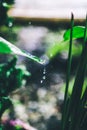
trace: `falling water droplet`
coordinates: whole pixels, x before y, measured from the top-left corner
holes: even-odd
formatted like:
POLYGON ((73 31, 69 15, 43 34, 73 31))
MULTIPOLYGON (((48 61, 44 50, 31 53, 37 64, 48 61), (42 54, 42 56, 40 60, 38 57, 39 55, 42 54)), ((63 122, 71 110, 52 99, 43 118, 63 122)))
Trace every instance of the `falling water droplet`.
POLYGON ((43 80, 47 79, 46 78, 46 76, 43 76, 43 80))
POLYGON ((13 23, 11 22, 9 22, 8 26, 11 27, 12 27, 13 23))
POLYGON ((40 82, 42 85, 43 81, 43 80, 41 80, 40 82))
POLYGON ((46 68, 44 66, 43 74, 46 74, 46 68))
POLYGON ((31 22, 29 22, 29 25, 31 25, 31 22))
POLYGON ((41 79, 40 82, 44 88, 44 86, 46 81, 46 66, 44 66, 41 79))

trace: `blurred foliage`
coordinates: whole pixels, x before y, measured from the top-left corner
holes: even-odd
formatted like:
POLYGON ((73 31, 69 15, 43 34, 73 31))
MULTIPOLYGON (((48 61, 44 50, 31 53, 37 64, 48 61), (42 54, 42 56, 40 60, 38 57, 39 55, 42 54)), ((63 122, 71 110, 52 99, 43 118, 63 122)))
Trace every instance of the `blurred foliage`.
MULTIPOLYGON (((51 47, 47 49, 46 54, 49 58, 50 59, 54 58, 56 55, 64 51, 64 52, 68 52, 69 48, 70 33, 71 29, 67 29, 69 30, 66 30, 61 41, 59 42, 54 43, 52 47, 51 45, 51 47)), ((83 38, 84 37, 84 33, 85 27, 83 26, 74 26, 73 29, 73 36, 72 37, 73 41, 77 39, 83 38)), ((72 48, 72 56, 77 56, 81 54, 82 49, 82 45, 80 44, 73 43, 72 48)))
POLYGON ((1 97, 0 100, 0 117, 1 117, 5 110, 9 108, 12 104, 12 103, 9 97, 1 97))
POLYGON ((8 17, 7 12, 11 7, 14 3, 14 0, 0 0, 0 25, 9 25, 10 26, 12 22, 12 19, 8 17))
POLYGON ((1 64, 0 65, 0 119, 2 115, 5 110, 11 105, 11 101, 9 97, 8 96, 11 92, 17 89, 22 86, 24 82, 22 81, 26 80, 26 78, 30 75, 27 71, 20 67, 17 67, 16 62, 17 62, 17 58, 15 56, 12 60, 7 63, 1 64))
MULTIPOLYGON (((28 71, 27 72, 25 68, 18 66, 17 65, 17 59, 15 56, 12 60, 2 64, 0 64, 0 119, 2 115, 5 110, 10 107, 11 103, 11 101, 9 97, 9 94, 13 91, 21 87, 26 80, 29 75, 30 77, 30 73, 28 71)), ((21 55, 26 57, 39 63, 43 63, 43 61, 37 57, 30 54, 29 53, 25 52, 9 42, 4 39, 0 37, 0 53, 3 54, 8 54, 21 55)), ((1 124, 0 129, 2 129, 2 125, 1 124)))
POLYGON ((1 97, 6 96, 4 97, 8 96, 9 93, 18 88, 21 86, 22 86, 23 79, 27 76, 29 76, 29 73, 25 71, 21 68, 16 66, 16 62, 17 60, 15 57, 14 59, 10 61, 7 63, 1 64, 0 67, 0 95, 1 97))

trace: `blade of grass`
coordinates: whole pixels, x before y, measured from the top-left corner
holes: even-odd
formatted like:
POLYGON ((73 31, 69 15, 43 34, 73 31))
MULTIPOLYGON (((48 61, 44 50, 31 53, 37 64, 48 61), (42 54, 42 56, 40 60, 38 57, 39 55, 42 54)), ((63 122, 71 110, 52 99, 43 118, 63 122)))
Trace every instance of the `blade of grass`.
POLYGON ((82 52, 80 61, 76 77, 74 84, 72 93, 70 101, 70 105, 69 112, 71 119, 71 126, 70 130, 77 130, 75 129, 76 127, 76 120, 79 118, 77 117, 80 104, 80 101, 82 93, 83 86, 84 82, 86 69, 87 63, 87 46, 86 39, 86 35, 87 29, 86 31, 87 27, 87 17, 86 19, 86 24, 84 34, 84 43, 85 41, 84 45, 83 50, 82 52))
MULTIPOLYGON (((87 103, 87 85, 83 93, 82 94, 81 100, 80 103, 80 108, 79 113, 80 119, 79 117, 77 125, 76 130, 80 130, 79 129, 78 125, 79 126, 83 127, 83 125, 86 121, 84 120, 87 119, 87 112, 85 108, 85 107, 87 103)), ((87 14, 86 16, 86 22, 84 34, 84 39, 83 50, 85 48, 85 44, 87 44, 87 35, 86 37, 87 33, 87 14)))
POLYGON ((66 118, 65 120, 66 116, 67 107, 68 93, 69 84, 70 76, 71 67, 72 53, 72 44, 73 32, 74 20, 74 16, 75 15, 71 14, 71 26, 70 39, 69 51, 68 56, 68 66, 66 67, 68 67, 67 71, 66 82, 66 86, 64 98, 64 107, 62 119, 63 124, 62 125, 62 130, 66 129, 65 128, 65 126, 66 120, 65 122, 66 118))
POLYGON ((72 92, 69 103, 67 105, 67 99, 66 101, 66 105, 68 106, 64 107, 65 109, 63 114, 62 125, 62 130, 79 130, 79 121, 77 121, 78 119, 79 113, 82 112, 80 115, 80 122, 83 116, 84 118, 82 119, 86 119, 87 117, 87 115, 85 118, 84 114, 85 116, 85 112, 83 108, 82 110, 83 106, 81 106, 81 99, 83 86, 84 82, 86 69, 87 63, 87 47, 86 38, 87 40, 86 36, 87 30, 86 31, 87 27, 87 17, 86 20, 86 24, 84 34, 84 44, 81 56, 80 61, 76 75, 75 81, 74 83, 72 92), (83 111, 80 111, 81 110, 83 111))
POLYGON ((76 124, 76 130, 79 130, 82 126, 83 128, 83 121, 85 121, 84 118, 85 120, 86 111, 85 107, 87 99, 87 85, 86 88, 84 92, 80 101, 80 104, 78 112, 78 117, 79 117, 76 124))

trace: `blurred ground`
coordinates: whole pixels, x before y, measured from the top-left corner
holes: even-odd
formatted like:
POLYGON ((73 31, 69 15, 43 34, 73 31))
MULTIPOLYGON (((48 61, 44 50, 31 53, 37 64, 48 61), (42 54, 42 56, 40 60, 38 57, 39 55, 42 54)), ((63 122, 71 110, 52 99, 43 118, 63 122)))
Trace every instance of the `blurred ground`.
POLYGON ((48 20, 50 21, 57 22, 61 20, 69 20, 71 15, 71 12, 73 12, 75 17, 75 19, 80 20, 85 19, 87 6, 87 1, 85 0, 76 0, 78 1, 72 0, 74 1, 66 0, 60 0, 62 1, 54 0, 43 0, 45 1, 37 0, 21 0, 21 3, 20 0, 16 0, 15 3, 14 9, 12 9, 9 13, 9 15, 15 17, 17 19, 23 19, 21 20, 25 19, 37 21, 37 20, 44 21, 48 21, 48 20))

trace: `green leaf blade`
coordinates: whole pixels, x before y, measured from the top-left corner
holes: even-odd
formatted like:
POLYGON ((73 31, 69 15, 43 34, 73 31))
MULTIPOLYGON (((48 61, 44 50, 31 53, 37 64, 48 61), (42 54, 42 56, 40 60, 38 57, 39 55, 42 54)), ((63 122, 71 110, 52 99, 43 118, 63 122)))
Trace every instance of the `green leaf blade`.
POLYGON ((45 61, 37 57, 32 55, 29 53, 25 52, 14 45, 1 37, 0 38, 0 53, 3 54, 9 54, 20 55, 28 58, 41 64, 45 64, 45 61))

